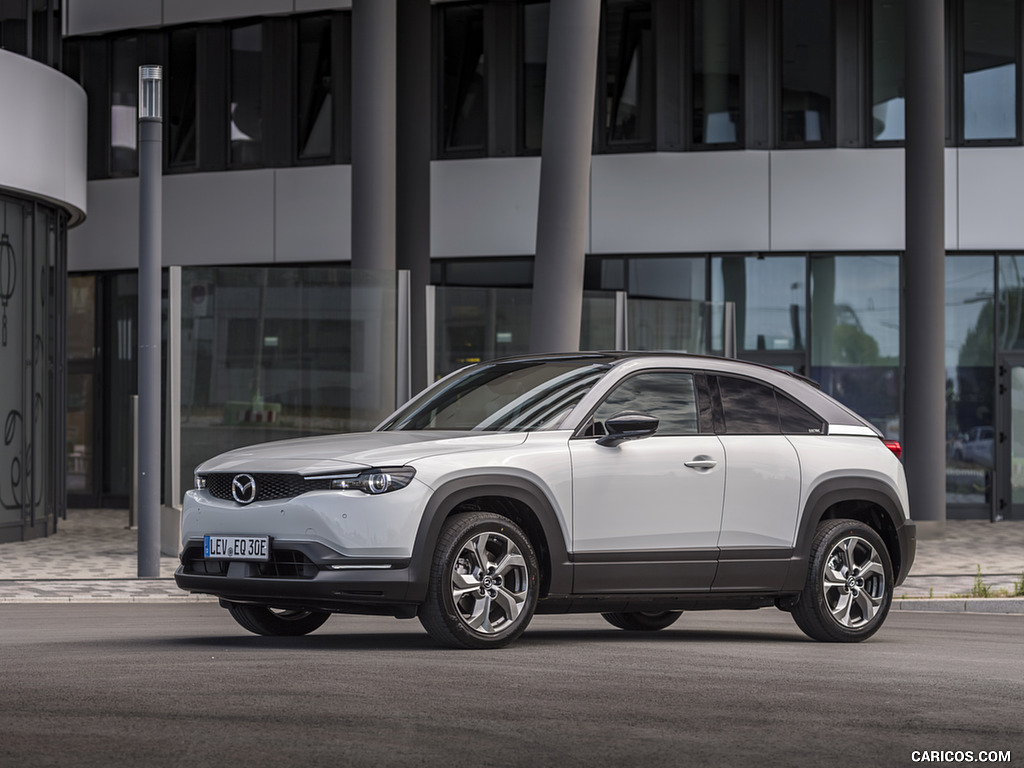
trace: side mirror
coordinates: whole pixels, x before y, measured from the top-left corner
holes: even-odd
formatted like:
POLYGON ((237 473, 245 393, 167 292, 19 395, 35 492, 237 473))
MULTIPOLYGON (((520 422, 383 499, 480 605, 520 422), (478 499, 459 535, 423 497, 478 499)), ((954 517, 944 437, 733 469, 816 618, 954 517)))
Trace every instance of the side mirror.
POLYGON ((659 425, 659 419, 644 413, 626 411, 617 414, 608 419, 604 423, 607 434, 598 439, 597 444, 602 446, 613 447, 624 441, 640 439, 652 436, 656 431, 659 425))

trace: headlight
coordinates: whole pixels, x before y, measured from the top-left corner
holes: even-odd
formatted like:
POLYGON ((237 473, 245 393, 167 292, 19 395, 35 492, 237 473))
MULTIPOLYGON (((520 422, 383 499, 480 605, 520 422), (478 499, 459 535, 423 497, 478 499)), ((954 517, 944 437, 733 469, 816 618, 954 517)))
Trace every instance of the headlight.
POLYGON ((400 489, 408 486, 415 474, 415 470, 411 467, 385 467, 366 470, 356 475, 331 478, 331 488, 343 490, 358 490, 369 495, 377 495, 400 489))
POLYGON ((194 476, 194 488, 197 490, 201 490, 206 488, 207 480, 205 476, 196 474, 194 476))

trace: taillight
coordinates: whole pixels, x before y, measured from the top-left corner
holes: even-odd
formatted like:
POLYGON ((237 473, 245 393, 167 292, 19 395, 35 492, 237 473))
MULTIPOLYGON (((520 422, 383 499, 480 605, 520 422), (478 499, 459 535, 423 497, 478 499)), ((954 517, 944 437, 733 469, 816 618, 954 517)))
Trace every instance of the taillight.
POLYGON ((900 459, 901 457, 902 450, 900 442, 896 440, 883 440, 883 442, 888 449, 895 455, 897 459, 900 459))

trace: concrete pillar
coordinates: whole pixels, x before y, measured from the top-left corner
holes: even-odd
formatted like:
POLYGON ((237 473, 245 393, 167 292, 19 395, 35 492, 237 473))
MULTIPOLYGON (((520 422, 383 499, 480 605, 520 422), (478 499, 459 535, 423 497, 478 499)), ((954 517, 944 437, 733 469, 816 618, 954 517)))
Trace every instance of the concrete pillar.
POLYGON ((587 244, 590 169, 600 20, 600 0, 559 0, 552 3, 550 10, 536 255, 534 271, 530 348, 532 352, 574 351, 579 349, 585 253, 587 244))
POLYGON ((430 280, 430 209, 431 111, 431 0, 399 0, 397 11, 397 180, 396 206, 397 214, 396 252, 397 268, 410 272, 411 352, 410 371, 411 391, 414 395, 427 386, 427 324, 433 320, 426 315, 426 287, 430 280))
POLYGON ((944 313, 945 270, 944 181, 945 116, 944 93, 944 5, 942 0, 907 0, 905 32, 906 148, 905 152, 906 250, 904 261, 905 311, 904 456, 912 514, 917 521, 919 535, 939 537, 945 532, 945 336, 944 313))
POLYGON ((353 270, 394 270, 396 266, 396 118, 397 0, 352 0, 352 172, 351 237, 353 270))

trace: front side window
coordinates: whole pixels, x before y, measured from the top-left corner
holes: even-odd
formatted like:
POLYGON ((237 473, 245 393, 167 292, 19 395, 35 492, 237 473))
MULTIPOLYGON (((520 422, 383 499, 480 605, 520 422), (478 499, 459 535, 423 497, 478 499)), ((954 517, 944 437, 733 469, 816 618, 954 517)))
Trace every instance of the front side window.
POLYGON ((834 96, 834 50, 831 3, 827 0, 787 0, 781 4, 780 132, 781 145, 828 145, 832 143, 834 96))
POLYGON ((968 0, 963 3, 963 58, 962 62, 963 112, 963 135, 965 140, 1011 140, 1017 137, 1016 106, 1017 102, 1016 3, 1012 0, 968 0))
POLYGON ((691 435, 699 433, 697 403, 693 373, 667 372, 642 373, 629 378, 616 387, 596 410, 593 417, 594 426, 590 434, 605 435, 604 422, 618 414, 627 411, 639 412, 659 419, 656 435, 691 435))
POLYGON ((608 146, 635 144, 650 145, 655 141, 654 121, 655 56, 651 4, 645 0, 607 0, 604 22, 604 61, 605 135, 608 146))
POLYGON ((442 146, 444 152, 480 152, 486 148, 487 120, 486 78, 483 25, 484 10, 482 5, 443 7, 442 115, 442 146))
POLYGON ((263 25, 258 23, 231 29, 230 71, 230 163, 235 166, 249 166, 261 164, 263 159, 263 25))
POLYGON ((693 144, 698 145, 736 145, 741 139, 741 116, 742 94, 741 65, 742 47, 739 0, 695 0, 693 7, 692 29, 693 33, 691 89, 693 94, 693 144))

